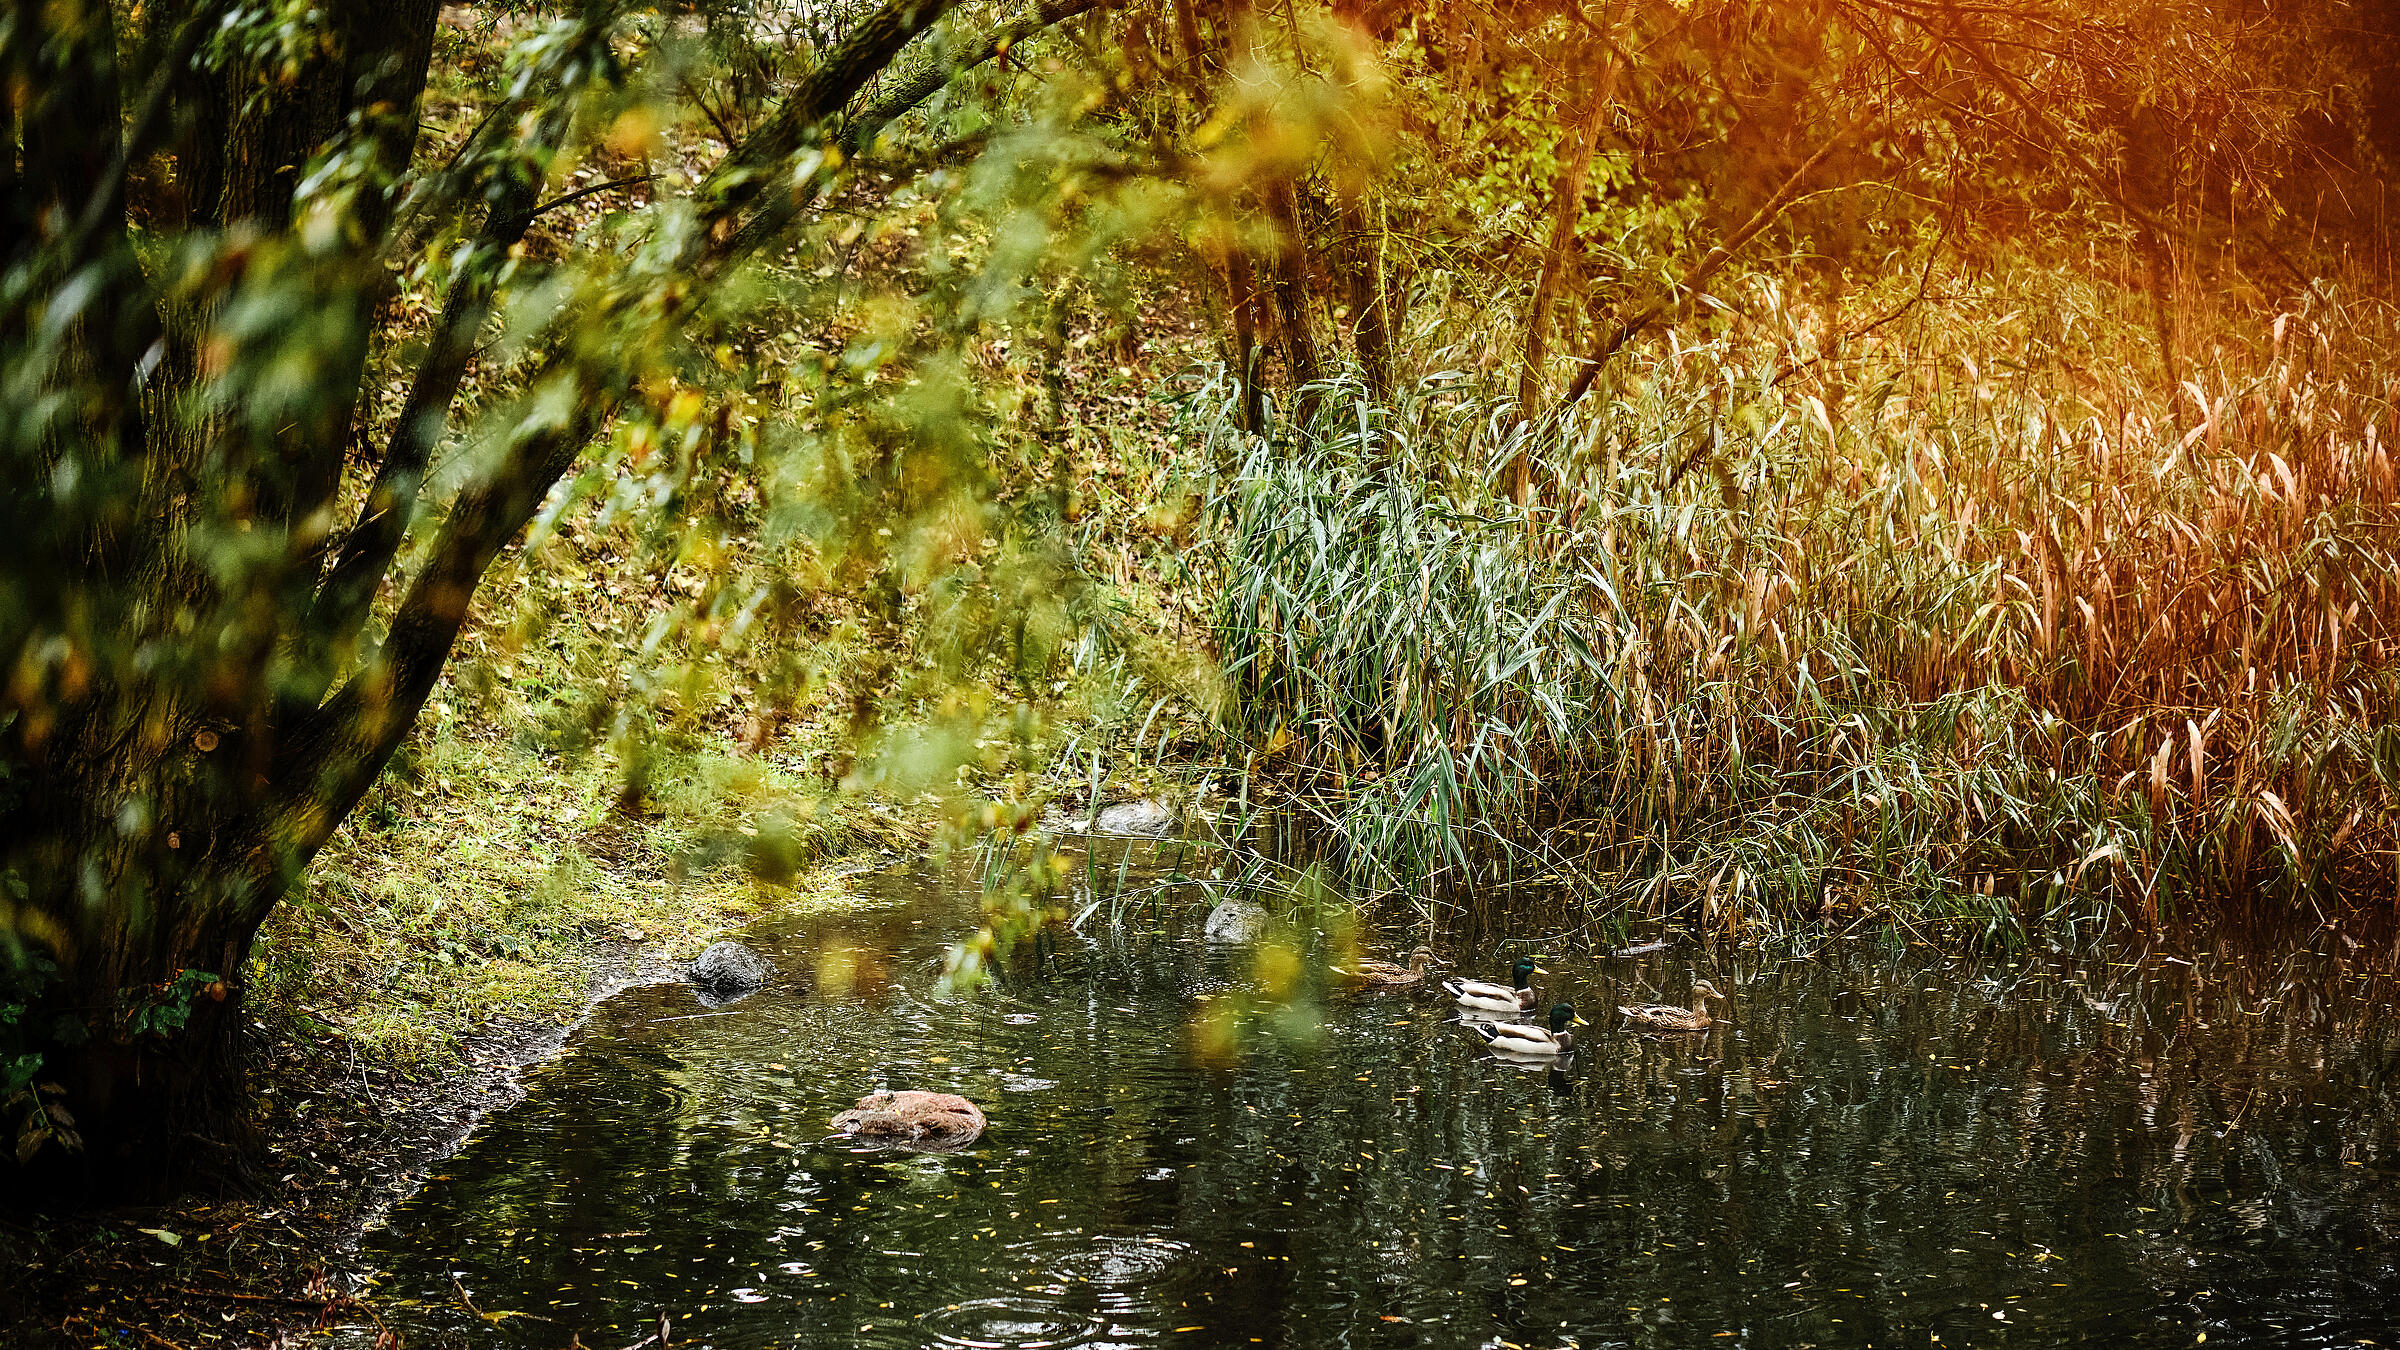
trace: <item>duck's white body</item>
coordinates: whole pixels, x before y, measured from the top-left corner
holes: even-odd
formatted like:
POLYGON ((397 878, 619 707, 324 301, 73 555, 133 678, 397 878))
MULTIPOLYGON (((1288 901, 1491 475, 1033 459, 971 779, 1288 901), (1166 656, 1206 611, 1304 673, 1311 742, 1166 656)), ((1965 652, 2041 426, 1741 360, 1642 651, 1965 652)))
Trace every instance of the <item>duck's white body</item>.
POLYGON ((1453 979, 1443 982, 1442 988, 1463 1007, 1486 1011, 1509 1013, 1521 1013, 1535 1006, 1536 996, 1531 988, 1517 989, 1490 982, 1453 979))
POLYGON ((1552 1031, 1546 1028, 1522 1023, 1471 1023, 1471 1029, 1488 1046, 1503 1053, 1525 1056, 1556 1056, 1569 1052, 1573 1045, 1572 1031, 1552 1031))

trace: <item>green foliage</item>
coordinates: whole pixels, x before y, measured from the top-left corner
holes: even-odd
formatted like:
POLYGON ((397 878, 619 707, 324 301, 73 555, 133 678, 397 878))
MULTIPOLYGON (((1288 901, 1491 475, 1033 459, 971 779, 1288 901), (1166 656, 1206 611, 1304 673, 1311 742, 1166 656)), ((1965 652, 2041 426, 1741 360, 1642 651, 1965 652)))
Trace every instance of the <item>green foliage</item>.
MULTIPOLYGON (((159 31, 120 35, 107 7, 56 6, 0 32, 8 71, 46 71, 7 143, 13 188, 0 264, 0 461, 19 488, 0 502, 0 866, 18 884, 0 916, 7 970, 36 981, 0 1052, 51 1054, 56 1009, 124 1009, 94 1031, 144 1052, 198 1029, 190 968, 243 954, 284 902, 308 896, 307 871, 360 805, 368 832, 408 833, 429 775, 439 784, 453 717, 514 705, 518 748, 580 794, 584 818, 674 815, 677 878, 743 865, 763 886, 789 884, 847 828, 818 804, 832 786, 947 795, 1024 710, 982 679, 1053 693, 1097 601, 1044 531, 1059 518, 1004 505, 993 465, 1017 452, 1019 389, 983 369, 996 347, 1040 350, 1057 296, 1122 293, 1101 260, 1180 215, 1185 194, 1132 172, 1104 122, 1109 74, 1036 40, 1061 15, 963 11, 932 33, 946 6, 900 3, 810 15, 800 44, 754 5, 712 6, 699 22, 596 4, 562 16, 446 11, 431 67, 411 52, 399 14, 273 9, 140 15, 159 31), (914 106, 876 102, 970 51, 1004 18, 1021 68, 988 82, 971 139, 920 158, 916 130, 878 140, 867 129, 914 106), (814 765, 708 767, 762 751, 806 722, 814 765), (157 98, 118 80, 119 54, 146 42, 157 98), (90 129, 122 123, 130 142, 120 165, 90 129)), ((552 956, 595 869, 560 848, 536 868, 466 858, 461 908, 551 912, 550 922, 500 915, 488 942, 386 913, 443 970, 552 956)))
POLYGON ((223 1000, 227 992, 223 977, 210 972, 185 969, 178 972, 163 988, 145 993, 131 1002, 123 1017, 124 1034, 129 1037, 153 1036, 170 1038, 188 1023, 199 998, 223 1000))

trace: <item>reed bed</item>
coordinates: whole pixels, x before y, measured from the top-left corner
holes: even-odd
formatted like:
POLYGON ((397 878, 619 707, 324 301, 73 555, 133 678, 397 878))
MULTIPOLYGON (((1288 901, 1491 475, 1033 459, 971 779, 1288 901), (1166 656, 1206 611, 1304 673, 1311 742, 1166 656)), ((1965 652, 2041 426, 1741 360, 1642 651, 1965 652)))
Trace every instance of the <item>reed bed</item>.
POLYGON ((2400 477, 2392 458, 2392 311, 2337 302, 2323 286, 2284 313, 2221 326, 2172 405, 2143 380, 2141 328, 2084 294, 2005 312, 1999 297, 1929 306, 1863 335, 1757 284, 1749 320, 1718 331, 1667 331, 1581 403, 1526 424, 1504 362, 1470 353, 1383 405, 1341 380, 1323 387, 1310 425, 1241 438, 1221 403, 1203 411, 1226 465, 1215 505, 1216 640, 1231 692, 1221 719, 1228 738, 1316 802, 1354 883, 1428 903, 1509 883, 1559 884, 1611 908, 1734 930, 1822 914, 1867 913, 1988 935, 2172 923, 2211 913, 2298 917, 2400 905, 2400 731, 2391 656, 2400 638, 2400 477), (1531 455, 1539 491, 1521 506, 1494 488, 1515 455, 1531 455))

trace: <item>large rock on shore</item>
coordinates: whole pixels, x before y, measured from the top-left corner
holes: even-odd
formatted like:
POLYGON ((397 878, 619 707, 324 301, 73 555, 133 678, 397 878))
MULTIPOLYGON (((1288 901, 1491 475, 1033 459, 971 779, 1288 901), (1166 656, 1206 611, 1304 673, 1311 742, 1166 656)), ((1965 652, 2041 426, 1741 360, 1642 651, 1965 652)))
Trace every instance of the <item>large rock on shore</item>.
POLYGON ((979 1108, 961 1096, 944 1093, 885 1090, 860 1098, 853 1109, 834 1116, 832 1126, 839 1131, 894 1145, 930 1149, 955 1149, 974 1141, 985 1128, 986 1118, 979 1108))
POLYGON ((712 1006, 740 998, 762 987, 774 972, 764 958, 740 943, 721 939, 707 947, 691 967, 690 978, 705 1002, 712 1006))

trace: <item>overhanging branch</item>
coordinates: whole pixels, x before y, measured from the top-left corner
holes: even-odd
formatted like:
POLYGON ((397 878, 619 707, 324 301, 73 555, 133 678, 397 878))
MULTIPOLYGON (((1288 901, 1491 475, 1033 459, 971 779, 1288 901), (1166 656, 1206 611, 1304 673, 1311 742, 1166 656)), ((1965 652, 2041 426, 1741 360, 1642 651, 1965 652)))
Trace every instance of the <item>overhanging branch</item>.
POLYGON ((525 235, 535 215, 544 180, 541 167, 566 132, 567 113, 555 109, 538 125, 524 162, 516 165, 492 200, 485 220, 452 284, 357 521, 339 547, 310 614, 306 632, 313 643, 336 644, 360 631, 383 577, 402 546, 432 454, 441 438, 478 336, 489 319, 508 253, 525 235))
POLYGON ((1589 390, 1599 371, 1629 341, 1658 320, 1681 307, 1745 246, 1772 224, 1799 195, 1807 178, 1833 150, 1856 134, 1860 127, 1852 127, 1824 143, 1788 177, 1746 222, 1714 247, 1677 284, 1669 294, 1625 318, 1595 344, 1561 402, 1561 408, 1579 401, 1589 390))
MULTIPOLYGON (((537 389, 564 385, 566 416, 520 429, 489 476, 460 495, 437 534, 427 562, 402 598, 385 644, 324 705, 302 716, 279 746, 272 782, 275 810, 254 845, 252 870, 281 877, 293 863, 313 855, 365 794, 414 723, 448 661, 483 574, 532 517, 630 392, 621 372, 597 368, 562 343, 530 384, 537 389)), ((704 217, 719 222, 758 192, 799 146, 804 132, 844 105, 914 37, 937 18, 948 0, 892 0, 834 49, 751 141, 736 149, 701 187, 704 217)), ((704 229, 663 269, 670 277, 696 270, 722 249, 730 233, 704 229)), ((698 304, 705 287, 669 287, 660 323, 674 323, 698 304)), ((404 528, 404 519, 384 519, 373 542, 361 542, 362 557, 381 551, 383 534, 404 528)), ((490 225, 508 226, 510 219, 496 213, 490 225)), ((525 202, 539 201, 537 182, 525 202)), ((364 577, 379 582, 382 567, 364 577)))
POLYGON ((938 62, 917 73, 847 120, 840 143, 846 155, 854 158, 865 152, 883 127, 917 107, 960 76, 1001 55, 1028 38, 1060 22, 1113 4, 1116 0, 1044 0, 1030 10, 1001 25, 960 50, 950 60, 938 62))
MULTIPOLYGON (((1048 0, 997 28, 962 50, 955 60, 934 63, 850 118, 837 143, 846 160, 858 158, 869 150, 883 127, 920 105, 965 72, 994 59, 1034 34, 1065 20, 1113 4, 1116 0, 1048 0)), ((726 263, 750 256, 784 233, 801 206, 796 193, 771 195, 728 241, 720 253, 726 263)))
POLYGON ((932 25, 946 9, 951 0, 891 0, 845 38, 758 130, 726 156, 701 184, 697 196, 701 209, 702 239, 718 239, 730 233, 730 222, 757 199, 774 176, 799 151, 811 130, 839 111, 914 38, 932 25))

